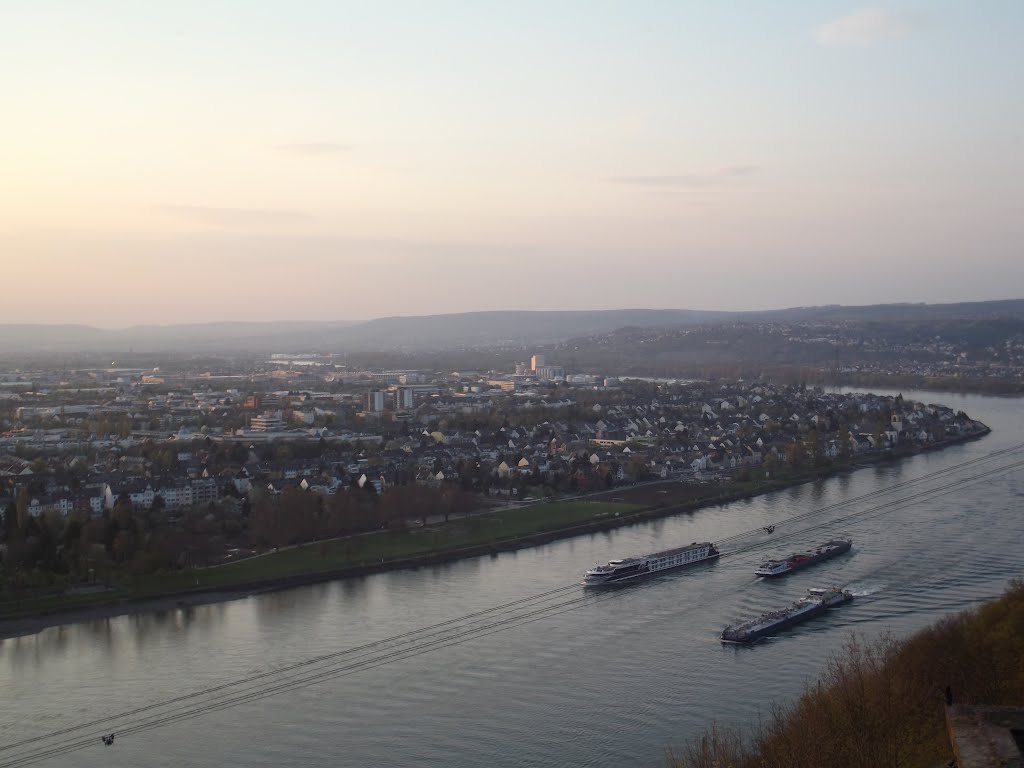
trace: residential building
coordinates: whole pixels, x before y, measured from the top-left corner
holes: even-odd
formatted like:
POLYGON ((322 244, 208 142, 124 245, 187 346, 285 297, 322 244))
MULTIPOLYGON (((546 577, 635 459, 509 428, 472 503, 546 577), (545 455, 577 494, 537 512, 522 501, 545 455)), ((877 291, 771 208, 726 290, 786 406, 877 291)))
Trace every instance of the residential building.
POLYGON ((284 425, 281 412, 266 412, 260 415, 254 416, 251 421, 250 429, 255 432, 265 432, 280 431, 284 429, 284 425))

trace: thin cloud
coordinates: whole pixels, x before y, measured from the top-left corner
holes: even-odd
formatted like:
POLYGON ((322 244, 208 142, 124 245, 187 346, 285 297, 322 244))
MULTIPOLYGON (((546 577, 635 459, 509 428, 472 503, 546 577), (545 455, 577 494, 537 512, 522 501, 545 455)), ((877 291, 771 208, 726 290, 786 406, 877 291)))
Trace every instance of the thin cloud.
POLYGON ((352 146, 344 143, 330 142, 301 142, 299 143, 290 143, 278 145, 275 148, 279 151, 289 154, 299 156, 321 156, 341 153, 350 151, 352 146))
POLYGON ((812 35, 818 44, 827 46, 860 45, 868 44, 881 40, 901 37, 917 25, 918 19, 912 15, 879 8, 867 8, 855 12, 839 19, 820 25, 813 30, 812 35))
POLYGON ((277 209, 252 209, 186 205, 162 205, 157 208, 166 213, 210 227, 222 229, 250 229, 264 227, 276 227, 300 224, 308 221, 309 217, 301 212, 277 209))
POLYGON ((674 187, 685 188, 708 187, 722 184, 755 174, 759 170, 758 166, 750 165, 733 165, 712 172, 669 175, 633 175, 612 177, 607 180, 617 184, 651 187, 674 187))

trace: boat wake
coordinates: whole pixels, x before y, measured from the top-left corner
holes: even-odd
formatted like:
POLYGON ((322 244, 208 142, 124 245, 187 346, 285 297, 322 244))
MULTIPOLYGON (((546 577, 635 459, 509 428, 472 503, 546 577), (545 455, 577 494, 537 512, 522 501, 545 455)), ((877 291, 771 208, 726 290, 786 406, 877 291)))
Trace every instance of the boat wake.
POLYGON ((886 588, 886 584, 872 584, 860 586, 851 584, 847 587, 855 597, 866 597, 878 593, 886 588))

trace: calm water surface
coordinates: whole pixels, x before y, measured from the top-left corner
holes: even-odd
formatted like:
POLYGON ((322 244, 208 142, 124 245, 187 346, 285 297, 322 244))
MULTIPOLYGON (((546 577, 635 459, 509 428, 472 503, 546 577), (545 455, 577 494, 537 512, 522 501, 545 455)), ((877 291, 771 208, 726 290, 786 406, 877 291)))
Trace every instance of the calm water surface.
MULTIPOLYGON (((920 503, 903 503, 784 540, 779 537, 1010 462, 1011 458, 994 458, 889 495, 823 513, 812 522, 781 527, 756 549, 551 611, 540 619, 399 660, 118 740, 111 749, 100 745, 39 763, 54 766, 249 766, 434 765, 441 766, 662 765, 667 750, 696 734, 710 721, 745 723, 797 694, 853 632, 906 634, 942 616, 1000 594, 1009 579, 1024 572, 1019 542, 1024 540, 1024 471, 1018 470, 966 485, 920 503), (721 645, 716 635, 726 623, 789 603, 811 586, 845 584, 859 596, 852 604, 751 649, 721 645), (840 533, 854 537, 853 553, 782 581, 758 581, 751 572, 760 559, 840 533)), ((716 540, 942 470, 1024 442, 1024 404, 1020 400, 903 391, 906 397, 962 408, 995 430, 981 441, 724 506, 514 553, 267 594, 189 610, 124 617, 49 629, 33 636, 0 641, 0 742, 6 743, 327 653, 347 649, 574 583, 595 562, 700 540, 716 540)), ((565 602, 584 594, 572 589, 522 608, 565 602)))

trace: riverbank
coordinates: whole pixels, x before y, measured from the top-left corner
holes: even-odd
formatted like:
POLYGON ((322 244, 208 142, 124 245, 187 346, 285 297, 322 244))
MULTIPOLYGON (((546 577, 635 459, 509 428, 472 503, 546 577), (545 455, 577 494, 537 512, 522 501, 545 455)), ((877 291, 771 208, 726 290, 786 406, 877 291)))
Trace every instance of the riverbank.
POLYGON ((51 627, 80 623, 100 621, 125 615, 148 613, 164 613, 172 611, 186 610, 208 604, 244 598, 258 591, 251 589, 238 589, 195 593, 183 593, 156 598, 129 600, 74 608, 57 613, 0 620, 0 640, 32 635, 51 627))
POLYGON ((404 568, 416 568, 546 544, 556 540, 696 510, 768 493, 885 461, 891 461, 984 436, 990 429, 981 424, 976 432, 919 449, 860 456, 855 460, 776 475, 770 479, 695 487, 674 481, 643 487, 649 503, 629 504, 640 488, 619 488, 589 499, 496 510, 480 516, 428 527, 378 533, 328 542, 319 542, 217 568, 173 572, 134 579, 111 590, 81 595, 48 595, 5 604, 0 622, 0 637, 31 634, 50 626, 140 612, 176 610, 199 604, 239 598, 260 592, 404 568))
MULTIPOLYGON (((926 766, 946 765, 954 754, 948 722, 961 706, 1019 706, 1024 699, 1024 677, 1016 673, 1024 654, 1024 582, 1013 581, 1003 596, 972 610, 950 616, 902 641, 884 635, 871 643, 853 638, 832 659, 816 684, 811 684, 790 708, 773 708, 766 718, 748 730, 711 727, 668 762, 672 768, 709 768, 716 765, 751 768, 768 765, 803 768, 893 765, 926 766)), ((970 765, 993 765, 1005 763, 984 761, 970 765)))

